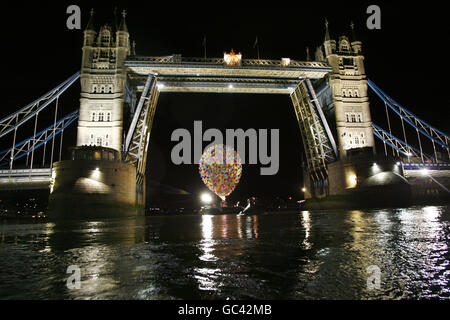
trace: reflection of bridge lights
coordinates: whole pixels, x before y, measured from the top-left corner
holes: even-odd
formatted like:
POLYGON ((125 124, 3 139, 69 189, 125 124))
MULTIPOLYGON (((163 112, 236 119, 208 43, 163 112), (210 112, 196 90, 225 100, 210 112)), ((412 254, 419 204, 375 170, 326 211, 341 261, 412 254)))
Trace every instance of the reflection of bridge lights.
POLYGON ((161 89, 165 87, 166 86, 162 83, 158 83, 160 84, 157 84, 158 89, 161 89))
POLYGON ((425 168, 423 169, 420 170, 420 171, 423 176, 427 176, 429 174, 429 170, 425 168))
POLYGON ((232 89, 233 87, 232 83, 231 85, 230 83, 228 86, 229 89, 232 89))
POLYGON ((208 204, 212 202, 212 198, 210 194, 205 193, 201 195, 201 199, 203 203, 208 204))

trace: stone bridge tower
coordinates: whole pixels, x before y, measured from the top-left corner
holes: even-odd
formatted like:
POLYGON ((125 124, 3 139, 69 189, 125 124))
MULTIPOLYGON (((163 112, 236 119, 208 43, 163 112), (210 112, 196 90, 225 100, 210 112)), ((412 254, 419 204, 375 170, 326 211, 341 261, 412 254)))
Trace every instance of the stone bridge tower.
POLYGON ((370 147, 375 153, 375 146, 372 128, 372 123, 368 95, 368 89, 364 65, 364 57, 362 54, 362 43, 356 39, 354 31, 354 23, 351 24, 351 40, 346 36, 341 36, 338 42, 330 38, 328 23, 326 20, 326 31, 324 45, 326 59, 333 71, 330 75, 330 85, 333 91, 336 126, 340 159, 346 159, 348 150, 352 149, 370 147))
POLYGON ((112 148, 120 153, 122 149, 124 88, 126 81, 126 71, 123 63, 130 52, 129 35, 125 19, 126 14, 123 10, 121 24, 113 28, 108 25, 102 26, 97 34, 93 24, 93 9, 89 22, 84 32, 84 39, 82 51, 81 86, 80 111, 78 123, 77 146, 96 146, 112 148))

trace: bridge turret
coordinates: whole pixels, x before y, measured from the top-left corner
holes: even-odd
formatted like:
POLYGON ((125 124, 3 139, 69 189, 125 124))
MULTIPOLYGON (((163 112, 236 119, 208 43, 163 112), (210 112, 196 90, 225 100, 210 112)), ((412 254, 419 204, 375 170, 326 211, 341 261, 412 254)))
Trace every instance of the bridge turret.
MULTIPOLYGON (((328 22, 326 22, 326 32, 324 44, 326 60, 333 70, 330 76, 330 82, 333 92, 334 105, 340 158, 345 159, 347 155, 347 150, 358 148, 365 148, 370 147, 375 151, 374 140, 371 117, 367 92, 367 83, 364 65, 364 57, 361 52, 362 44, 352 33, 351 40, 346 36, 341 36, 336 46, 336 41, 330 39, 328 28, 328 22)), ((352 31, 354 31, 354 26, 352 23, 352 31)))
POLYGON ((362 51, 362 42, 357 39, 355 31, 355 27, 353 22, 352 21, 350 25, 351 29, 351 45, 354 53, 356 54, 360 54, 362 51))
POLYGON ((120 24, 116 33, 116 37, 117 59, 117 63, 118 65, 122 65, 126 58, 130 53, 129 33, 128 30, 126 23, 126 13, 125 9, 122 13, 122 19, 120 24))
POLYGON ((327 19, 325 19, 325 38, 324 43, 325 55, 328 56, 332 54, 336 51, 336 41, 331 39, 330 37, 329 30, 329 24, 327 19))
POLYGON ((91 9, 89 22, 88 23, 85 30, 84 31, 83 48, 82 49, 83 53, 82 58, 82 67, 86 67, 91 63, 92 55, 92 47, 95 46, 95 41, 96 33, 93 20, 94 20, 94 9, 91 9))
POLYGON ((126 81, 126 71, 124 64, 126 57, 130 54, 129 35, 125 20, 126 14, 123 10, 121 25, 113 27, 105 23, 96 34, 93 22, 93 11, 91 11, 91 17, 84 33, 83 57, 82 62, 80 112, 78 123, 77 146, 96 146, 112 148, 121 153, 122 146, 124 89, 126 81))

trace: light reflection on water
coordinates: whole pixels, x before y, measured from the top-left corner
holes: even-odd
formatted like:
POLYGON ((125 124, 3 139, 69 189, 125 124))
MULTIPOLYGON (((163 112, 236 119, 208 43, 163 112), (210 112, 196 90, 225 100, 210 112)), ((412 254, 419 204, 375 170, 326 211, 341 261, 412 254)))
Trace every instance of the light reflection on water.
POLYGON ((404 209, 389 209, 365 211, 305 211, 294 214, 282 213, 256 216, 222 215, 213 216, 205 215, 161 216, 94 221, 75 221, 36 223, 24 222, 0 222, 0 299, 225 299, 355 299, 450 298, 450 273, 448 244, 450 236, 450 207, 427 206, 404 209), (70 264, 81 267, 81 290, 68 290, 65 285, 69 275, 65 272, 70 264), (381 269, 381 286, 379 290, 367 290, 367 268, 374 265, 381 269))

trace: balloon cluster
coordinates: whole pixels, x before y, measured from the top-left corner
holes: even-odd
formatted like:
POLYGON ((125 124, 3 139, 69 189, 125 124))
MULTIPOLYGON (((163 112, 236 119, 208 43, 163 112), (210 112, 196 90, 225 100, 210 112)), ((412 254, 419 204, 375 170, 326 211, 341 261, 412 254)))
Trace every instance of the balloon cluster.
POLYGON ((205 150, 199 162, 199 171, 202 179, 206 186, 223 200, 233 192, 239 182, 242 172, 242 162, 237 152, 230 147, 225 145, 213 145, 205 150))

